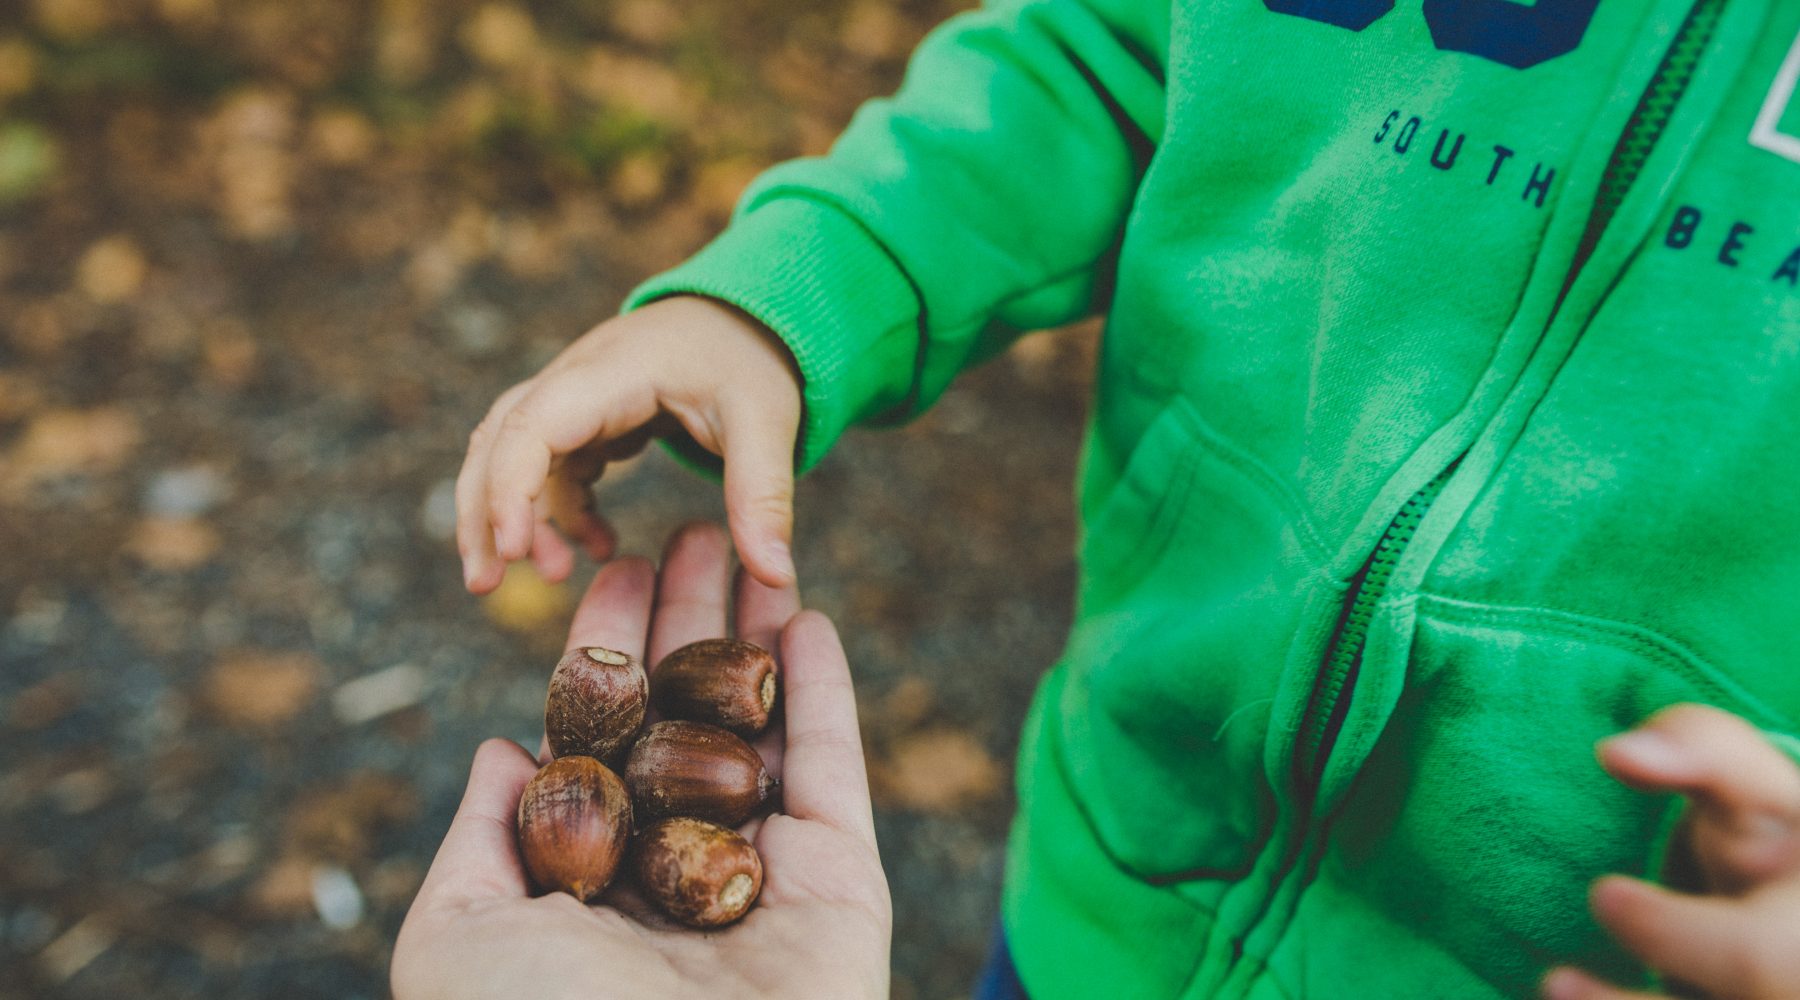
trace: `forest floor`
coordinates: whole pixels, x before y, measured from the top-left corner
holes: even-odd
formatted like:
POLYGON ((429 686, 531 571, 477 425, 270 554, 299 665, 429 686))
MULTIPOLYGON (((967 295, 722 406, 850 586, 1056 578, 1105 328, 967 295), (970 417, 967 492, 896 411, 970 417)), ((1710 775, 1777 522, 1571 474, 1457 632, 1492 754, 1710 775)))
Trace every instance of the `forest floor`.
MULTIPOLYGON (((742 185, 769 162, 824 150, 861 100, 891 91, 916 39, 959 5, 925 0, 609 0, 517 3, 429 0, 33 0, 0 10, 0 912, 0 997, 383 997, 392 938, 458 799, 474 745, 495 734, 536 745, 545 682, 588 567, 560 588, 518 572, 486 600, 464 594, 453 549, 451 485, 467 434, 494 397, 608 314, 634 283, 690 253, 723 224, 742 185)), ((806 601, 838 620, 852 655, 896 916, 895 998, 966 997, 995 917, 1018 727, 1036 678, 1058 656, 1070 616, 1074 574, 1071 488, 1096 339, 1088 329, 1032 336, 959 382, 928 415, 898 431, 854 432, 800 487, 797 551, 806 601)), ((654 450, 603 479, 599 496, 628 549, 653 555, 678 524, 722 513, 715 489, 654 450)))

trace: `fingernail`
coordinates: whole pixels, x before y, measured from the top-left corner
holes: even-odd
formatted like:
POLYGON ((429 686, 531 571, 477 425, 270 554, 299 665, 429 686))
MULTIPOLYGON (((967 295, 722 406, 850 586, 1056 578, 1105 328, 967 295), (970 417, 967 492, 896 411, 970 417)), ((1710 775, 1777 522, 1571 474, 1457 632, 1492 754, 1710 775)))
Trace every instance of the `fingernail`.
POLYGON ((769 543, 765 548, 765 552, 773 568, 787 580, 792 580, 796 577, 796 573, 790 548, 784 541, 776 540, 769 543))
POLYGON ((1679 747, 1658 733, 1646 730, 1635 730, 1607 739, 1604 744, 1612 754, 1624 756, 1637 765, 1660 771, 1682 770, 1688 762, 1679 747))

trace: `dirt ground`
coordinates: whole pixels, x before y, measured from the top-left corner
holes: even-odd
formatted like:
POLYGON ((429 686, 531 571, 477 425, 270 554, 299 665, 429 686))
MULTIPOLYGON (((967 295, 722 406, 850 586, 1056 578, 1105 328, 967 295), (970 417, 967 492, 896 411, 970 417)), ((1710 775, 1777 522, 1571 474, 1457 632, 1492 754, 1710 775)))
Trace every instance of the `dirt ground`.
MULTIPOLYGON (((691 252, 723 223, 742 184, 770 161, 823 150, 860 100, 891 90, 917 37, 960 5, 926 0, 600 0, 493 4, 459 0, 25 0, 0 6, 0 997, 382 997, 392 937, 454 808, 475 743, 494 734, 536 743, 545 682, 587 567, 565 588, 519 573, 484 601, 463 593, 450 535, 450 487, 467 433, 493 398, 607 314, 635 282, 691 252)), ((797 551, 806 601, 837 618, 852 655, 878 803, 879 835, 896 902, 895 998, 965 997, 991 931, 1011 803, 1010 762, 1033 681, 1060 652, 1073 589, 1071 484, 1091 369, 1093 330, 1036 335, 962 380, 930 414, 900 431, 854 432, 800 487, 797 551)), ((721 514, 715 489, 655 451, 604 479, 599 494, 629 550, 652 554, 679 523, 721 514)))

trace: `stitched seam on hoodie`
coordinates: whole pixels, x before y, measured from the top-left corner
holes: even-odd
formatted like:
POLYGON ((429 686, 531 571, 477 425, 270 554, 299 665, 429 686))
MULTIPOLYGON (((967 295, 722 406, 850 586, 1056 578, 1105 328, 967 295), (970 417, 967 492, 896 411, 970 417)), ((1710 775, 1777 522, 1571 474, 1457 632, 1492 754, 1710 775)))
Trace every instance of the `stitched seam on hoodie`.
POLYGON ((1499 605, 1421 592, 1418 613, 1446 623, 1505 627, 1515 631, 1537 631, 1593 640, 1651 661, 1758 715, 1762 725, 1793 730, 1796 724, 1737 683, 1727 673, 1680 642, 1645 626, 1547 607, 1524 605, 1499 605))

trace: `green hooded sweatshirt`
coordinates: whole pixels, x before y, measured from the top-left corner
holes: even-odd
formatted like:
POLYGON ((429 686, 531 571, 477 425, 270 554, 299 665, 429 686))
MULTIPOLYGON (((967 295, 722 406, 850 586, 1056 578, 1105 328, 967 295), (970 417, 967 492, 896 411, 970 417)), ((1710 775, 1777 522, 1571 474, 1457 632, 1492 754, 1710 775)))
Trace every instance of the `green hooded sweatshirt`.
POLYGON ((1630 983, 1648 978, 1587 914, 1587 884, 1608 871, 1657 875, 1676 803, 1622 788, 1596 765, 1593 743, 1676 701, 1703 701, 1742 715, 1789 749, 1800 700, 1800 206, 1800 0, 1022 0, 953 18, 922 45, 897 96, 864 106, 829 156, 779 165, 751 187, 729 229, 694 259, 636 290, 627 307, 679 292, 734 302, 785 338, 805 380, 800 465, 813 464, 850 423, 900 419, 930 404, 959 370, 1002 349, 1017 332, 1104 312, 1107 318, 1081 483, 1081 571, 1074 633, 1026 720, 1002 922, 1033 997, 1470 998, 1529 995, 1550 963, 1575 962, 1630 983))

